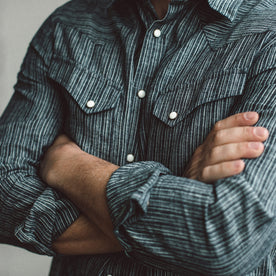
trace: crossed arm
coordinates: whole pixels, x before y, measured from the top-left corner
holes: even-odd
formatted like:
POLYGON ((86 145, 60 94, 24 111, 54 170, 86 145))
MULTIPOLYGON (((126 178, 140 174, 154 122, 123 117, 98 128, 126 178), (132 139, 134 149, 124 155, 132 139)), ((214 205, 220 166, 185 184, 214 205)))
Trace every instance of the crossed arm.
MULTIPOLYGON (((59 253, 72 255, 81 254, 95 254, 116 252, 123 250, 113 231, 113 226, 108 209, 106 195, 106 186, 111 176, 118 168, 118 166, 82 151, 74 142, 64 135, 57 138, 53 144, 48 150, 41 164, 41 175, 43 179, 47 184, 63 193, 81 210, 82 214, 53 244, 54 250, 59 253)), ((207 183, 212 183, 220 179, 238 174, 244 170, 244 164, 241 158, 255 158, 261 155, 264 149, 263 143, 268 137, 268 132, 265 128, 252 126, 258 121, 258 114, 254 112, 248 112, 234 115, 218 122, 214 127, 202 145, 196 150, 186 171, 183 176, 191 179, 195 179, 207 183)))

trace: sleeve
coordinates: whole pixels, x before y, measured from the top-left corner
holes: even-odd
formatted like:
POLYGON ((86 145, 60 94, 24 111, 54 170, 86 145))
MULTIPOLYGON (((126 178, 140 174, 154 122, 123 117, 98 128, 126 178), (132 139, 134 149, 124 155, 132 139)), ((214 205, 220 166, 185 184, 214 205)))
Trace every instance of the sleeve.
POLYGON ((78 217, 79 213, 74 205, 44 183, 39 176, 39 161, 45 151, 52 143, 57 135, 62 132, 64 117, 63 99, 56 84, 47 77, 47 72, 53 49, 53 26, 49 18, 37 33, 30 45, 19 74, 14 94, 0 120, 0 242, 13 244, 41 254, 53 255, 51 248, 53 241, 67 229, 74 220, 78 217))
POLYGON ((182 177, 173 176, 168 169, 156 162, 138 162, 124 166, 114 172, 107 186, 107 196, 111 217, 113 221, 115 234, 123 246, 127 255, 146 264, 155 266, 168 270, 181 272, 190 271, 210 275, 244 275, 258 267, 263 260, 267 257, 275 245, 276 239, 276 173, 276 96, 276 46, 275 39, 273 44, 271 40, 256 58, 249 72, 243 95, 238 103, 233 109, 233 113, 255 110, 261 115, 258 125, 268 128, 270 135, 265 144, 265 152, 257 159, 245 160, 246 168, 241 174, 218 181, 213 186, 182 177))

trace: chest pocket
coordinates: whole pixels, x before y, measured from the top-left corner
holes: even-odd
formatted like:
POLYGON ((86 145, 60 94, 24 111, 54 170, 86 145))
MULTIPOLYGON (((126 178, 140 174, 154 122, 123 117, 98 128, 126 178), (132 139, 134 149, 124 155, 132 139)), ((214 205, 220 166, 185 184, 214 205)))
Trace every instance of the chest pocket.
POLYGON ((171 127, 173 127, 182 121, 192 113, 199 110, 206 113, 211 112, 214 105, 222 110, 230 109, 236 98, 242 94, 246 79, 246 73, 237 71, 233 72, 224 72, 215 74, 213 78, 208 79, 195 83, 189 83, 178 85, 173 88, 169 88, 167 93, 159 95, 153 109, 153 114, 164 123, 171 127))
MULTIPOLYGON (((104 78, 68 60, 64 60, 56 56, 52 61, 49 70, 49 77, 63 87, 67 91, 68 95, 72 98, 74 103, 81 112, 87 115, 94 114, 110 110, 115 108, 122 93, 122 89, 112 81, 104 78)), ((71 112, 76 112, 75 108, 72 108, 71 112)))

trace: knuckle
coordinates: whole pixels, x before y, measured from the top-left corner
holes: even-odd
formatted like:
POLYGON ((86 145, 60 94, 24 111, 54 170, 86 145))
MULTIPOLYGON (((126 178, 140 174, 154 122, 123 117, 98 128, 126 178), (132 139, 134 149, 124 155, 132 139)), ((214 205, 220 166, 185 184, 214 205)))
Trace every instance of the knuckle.
POLYGON ((215 123, 214 128, 215 131, 218 131, 222 129, 223 125, 222 121, 219 121, 215 123))
POLYGON ((225 175, 226 174, 228 169, 226 165, 228 163, 220 163, 216 165, 216 169, 218 173, 219 171, 221 175, 225 175))
POLYGON ((250 127, 243 127, 243 134, 244 136, 249 138, 254 136, 253 131, 254 130, 250 127))
POLYGON ((224 132, 225 131, 221 130, 216 132, 215 133, 213 137, 213 142, 216 144, 218 144, 223 140, 224 136, 224 132))
POLYGON ((249 152, 250 148, 249 143, 240 143, 236 144, 236 150, 235 148, 236 154, 237 155, 239 156, 237 157, 241 157, 243 156, 247 153, 249 152))
POLYGON ((217 147, 212 148, 209 152, 209 157, 210 161, 215 160, 216 160, 219 154, 219 148, 217 147))
POLYGON ((255 157, 261 154, 263 150, 263 144, 258 142, 248 142, 246 148, 246 154, 250 157, 255 157))
POLYGON ((232 143, 234 144, 229 144, 224 147, 223 148, 220 153, 220 154, 224 156, 224 160, 232 160, 239 152, 239 150, 236 144, 232 143))
POLYGON ((242 152, 243 151, 245 154, 250 155, 253 151, 254 153, 254 146, 252 142, 247 142, 246 145, 246 147, 244 147, 240 146, 242 152))
POLYGON ((236 124, 239 124, 243 117, 242 118, 242 114, 239 113, 234 115, 234 120, 236 124))
POLYGON ((249 158, 254 156, 255 152, 255 150, 251 147, 251 143, 249 142, 245 142, 247 143, 239 143, 237 146, 237 153, 236 157, 239 158, 249 158))
POLYGON ((201 171, 200 175, 199 176, 200 179, 199 180, 203 182, 204 182, 208 179, 208 175, 209 169, 208 167, 204 167, 201 171))
POLYGON ((227 176, 232 174, 231 170, 231 166, 228 164, 231 162, 224 162, 217 165, 217 171, 220 172, 220 176, 223 177, 227 177, 227 176))
POLYGON ((231 160, 230 162, 224 162, 217 165, 217 170, 220 172, 221 176, 226 177, 233 174, 233 170, 230 164, 231 164, 231 160))
POLYGON ((254 147, 254 152, 256 156, 256 154, 258 155, 262 153, 264 149, 264 147, 263 143, 259 142, 251 142, 251 146, 253 143, 254 147))

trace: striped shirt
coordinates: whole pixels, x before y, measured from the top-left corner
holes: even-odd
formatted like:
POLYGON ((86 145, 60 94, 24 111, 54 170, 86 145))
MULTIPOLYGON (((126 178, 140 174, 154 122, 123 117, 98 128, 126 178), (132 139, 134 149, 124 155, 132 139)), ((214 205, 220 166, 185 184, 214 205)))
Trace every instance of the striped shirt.
POLYGON ((0 121, 0 242, 17 245, 41 254, 54 255, 50 275, 111 275, 115 276, 146 275, 276 275, 276 161, 276 4, 274 0, 171 0, 167 15, 159 21, 149 0, 73 0, 56 10, 46 21, 34 37, 23 62, 13 96, 0 121), (56 256, 51 249, 52 242, 67 229, 79 215, 78 209, 62 195, 42 182, 38 174, 39 163, 46 150, 60 133, 67 133, 83 150, 120 166, 112 176, 107 186, 107 198, 115 233, 124 248, 124 253, 89 256, 56 256), (240 175, 218 181, 212 185, 181 177, 194 151, 204 140, 215 122, 236 113, 251 110, 256 111, 261 115, 258 124, 269 129, 271 135, 265 144, 265 152, 257 159, 245 160, 246 168, 240 175))

